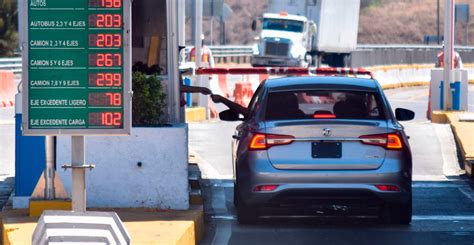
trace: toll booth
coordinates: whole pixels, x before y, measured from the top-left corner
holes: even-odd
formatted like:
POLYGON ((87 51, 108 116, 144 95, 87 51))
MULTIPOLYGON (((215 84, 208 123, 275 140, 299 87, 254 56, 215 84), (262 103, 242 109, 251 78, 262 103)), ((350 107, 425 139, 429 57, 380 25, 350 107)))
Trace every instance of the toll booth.
MULTIPOLYGON (((459 111, 468 111, 468 71, 464 69, 455 69, 454 72, 454 83, 450 84, 451 91, 452 105, 452 110, 459 111)), ((432 69, 431 72, 430 93, 429 104, 430 104, 429 113, 438 110, 443 110, 445 92, 444 94, 444 76, 443 78, 444 73, 443 69, 432 69)))
MULTIPOLYGON (((188 174, 188 141, 187 126, 184 122, 184 108, 180 104, 180 83, 178 67, 178 10, 186 8, 183 0, 125 0, 132 2, 132 57, 131 63, 134 69, 145 73, 149 76, 157 76, 162 84, 166 95, 166 106, 164 113, 165 122, 160 126, 133 127, 130 136, 86 137, 86 162, 96 165, 95 169, 87 173, 87 207, 122 208, 144 207, 170 209, 187 209, 189 205, 188 174)), ((18 196, 14 202, 15 208, 27 208, 29 196, 45 166, 44 155, 45 149, 44 138, 24 137, 17 140, 17 171, 19 170, 16 181, 17 187, 25 186, 25 189, 17 189, 18 196), (28 169, 32 172, 23 175, 28 169), (18 147, 25 145, 27 139, 28 146, 18 147)), ((72 185, 71 171, 61 171, 61 165, 71 163, 71 136, 57 136, 56 159, 57 174, 61 179, 68 194, 71 194, 72 185)), ((20 134, 21 121, 17 121, 18 136, 20 134)))

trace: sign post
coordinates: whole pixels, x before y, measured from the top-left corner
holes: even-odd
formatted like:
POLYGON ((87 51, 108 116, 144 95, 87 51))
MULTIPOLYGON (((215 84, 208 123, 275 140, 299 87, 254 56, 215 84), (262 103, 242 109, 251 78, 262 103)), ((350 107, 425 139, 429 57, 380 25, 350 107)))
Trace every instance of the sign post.
POLYGON ((443 85, 444 97, 444 110, 447 111, 452 110, 452 100, 451 85, 454 81, 454 58, 454 18, 455 0, 445 0, 445 28, 444 32, 445 42, 443 53, 444 51, 444 81, 443 85))
MULTIPOLYGON (((131 125, 131 0, 23 0, 23 22, 25 26, 23 36, 25 41, 22 45, 23 51, 23 134, 52 136, 57 135, 72 135, 72 165, 63 167, 73 169, 73 188, 72 195, 74 211, 84 212, 86 208, 85 181, 85 169, 93 167, 85 164, 85 135, 130 135, 131 125)), ((50 193, 53 188, 50 171, 55 167, 47 164, 46 175, 46 196, 55 195, 50 193)))

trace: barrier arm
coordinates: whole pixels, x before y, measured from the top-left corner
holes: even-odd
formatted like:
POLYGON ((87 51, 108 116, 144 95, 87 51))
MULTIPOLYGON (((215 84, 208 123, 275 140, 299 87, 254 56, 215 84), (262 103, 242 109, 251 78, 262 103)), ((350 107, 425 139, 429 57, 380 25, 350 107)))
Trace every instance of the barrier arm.
POLYGON ((343 75, 363 75, 370 76, 371 79, 374 79, 372 72, 362 68, 312 68, 286 67, 266 67, 244 68, 201 68, 196 69, 196 75, 222 75, 226 74, 233 75, 258 74, 277 75, 281 75, 320 76, 324 75, 328 76, 343 75))

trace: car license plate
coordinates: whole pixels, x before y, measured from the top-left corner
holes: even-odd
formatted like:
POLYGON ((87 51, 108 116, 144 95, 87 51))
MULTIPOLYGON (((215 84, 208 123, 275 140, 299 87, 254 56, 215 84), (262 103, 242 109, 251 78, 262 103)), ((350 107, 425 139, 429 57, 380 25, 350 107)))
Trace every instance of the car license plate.
POLYGON ((342 143, 340 142, 313 142, 312 145, 312 157, 315 158, 341 158, 342 156, 342 143))

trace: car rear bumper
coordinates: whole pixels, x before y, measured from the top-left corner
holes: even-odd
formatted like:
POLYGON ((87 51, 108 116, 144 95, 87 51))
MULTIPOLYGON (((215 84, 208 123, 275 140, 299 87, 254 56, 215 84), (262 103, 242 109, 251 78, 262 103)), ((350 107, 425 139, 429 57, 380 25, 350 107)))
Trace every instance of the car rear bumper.
POLYGON ((283 170, 275 169, 270 163, 263 161, 256 161, 247 166, 253 166, 244 171, 240 171, 237 180, 238 191, 242 202, 247 205, 254 206, 272 206, 282 204, 341 204, 354 202, 357 203, 405 203, 409 201, 411 196, 411 171, 403 170, 401 162, 394 160, 388 160, 379 168, 375 170, 339 170, 335 171, 315 170, 283 170), (382 191, 377 189, 376 185, 389 185, 396 186, 401 190, 397 191, 382 191), (264 185, 277 185, 278 187, 272 191, 255 191, 255 187, 264 185))

